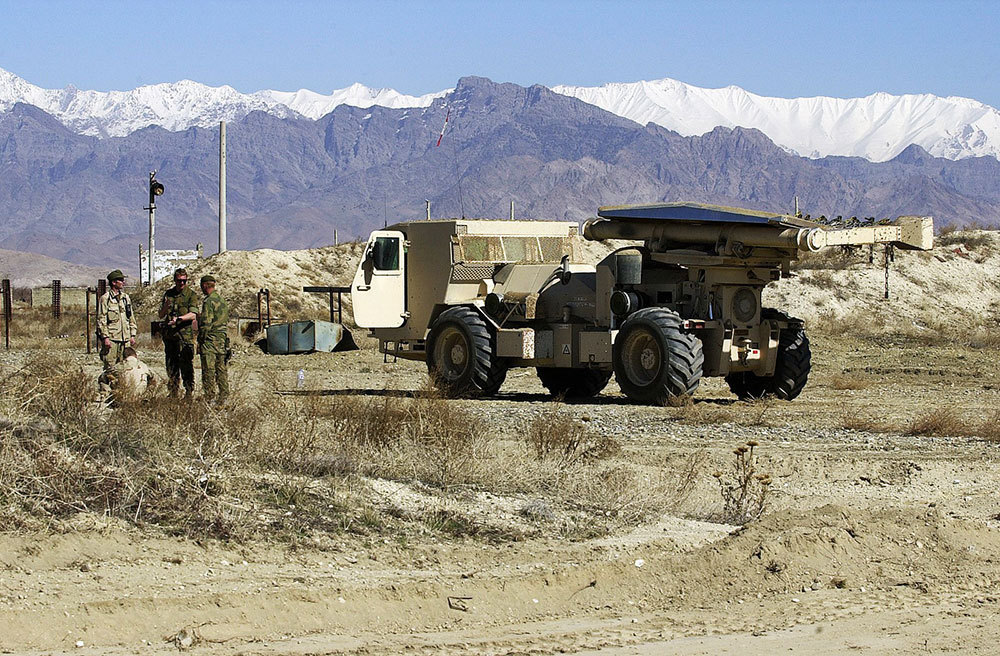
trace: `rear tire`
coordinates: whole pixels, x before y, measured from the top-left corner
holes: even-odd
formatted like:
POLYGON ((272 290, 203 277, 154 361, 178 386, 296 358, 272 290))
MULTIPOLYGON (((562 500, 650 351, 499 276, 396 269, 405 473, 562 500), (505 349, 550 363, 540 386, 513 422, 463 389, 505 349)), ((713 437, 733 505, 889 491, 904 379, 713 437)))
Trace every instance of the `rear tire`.
POLYGON ((426 347, 428 371, 434 385, 448 397, 475 397, 495 394, 505 381, 507 365, 496 356, 495 337, 483 318, 474 310, 468 307, 461 306, 451 308, 441 313, 433 323, 428 338, 426 347))
POLYGON ((622 325, 614 344, 613 357, 615 378, 628 399, 642 403, 664 405, 672 399, 693 394, 699 385, 704 363, 702 343, 696 336, 683 332, 683 321, 677 313, 666 309, 653 307, 640 310, 632 314, 622 325))
POLYGON ((554 396, 561 396, 567 399, 577 399, 590 398, 601 393, 610 380, 613 372, 598 369, 537 367, 536 372, 543 386, 554 396))
POLYGON ((750 372, 741 372, 729 375, 725 378, 732 392, 742 400, 753 400, 769 397, 790 401, 798 397, 806 385, 811 366, 811 352, 808 338, 799 320, 790 317, 785 313, 769 308, 763 308, 761 315, 762 320, 786 321, 799 322, 793 326, 782 330, 779 338, 778 351, 774 376, 762 377, 750 372))

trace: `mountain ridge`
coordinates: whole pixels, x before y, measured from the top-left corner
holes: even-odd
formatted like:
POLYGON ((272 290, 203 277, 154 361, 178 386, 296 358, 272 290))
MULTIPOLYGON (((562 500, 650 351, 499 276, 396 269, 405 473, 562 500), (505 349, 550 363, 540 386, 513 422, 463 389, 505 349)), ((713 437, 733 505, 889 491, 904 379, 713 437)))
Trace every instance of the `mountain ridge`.
MULTIPOLYGON (((892 95, 880 91, 861 98, 810 97, 806 98, 778 98, 758 95, 733 85, 717 89, 701 88, 668 78, 630 83, 609 83, 599 87, 556 85, 550 90, 576 98, 644 126, 651 122, 686 136, 700 136, 717 127, 755 127, 787 151, 813 159, 829 156, 859 156, 874 161, 889 161, 913 143, 935 156, 954 160, 982 156, 1000 157, 1000 111, 975 99, 927 94, 892 95)), ((292 92, 265 90, 244 94, 229 86, 212 87, 189 80, 143 86, 127 91, 83 91, 71 86, 58 90, 42 89, 0 67, 0 112, 9 110, 15 102, 28 102, 51 114, 76 133, 104 138, 121 137, 153 124, 175 131, 215 125, 221 120, 236 121, 257 110, 283 118, 303 117, 318 120, 340 106, 422 109, 453 92, 453 88, 414 97, 389 88, 374 89, 358 83, 324 94, 305 89, 292 92)))

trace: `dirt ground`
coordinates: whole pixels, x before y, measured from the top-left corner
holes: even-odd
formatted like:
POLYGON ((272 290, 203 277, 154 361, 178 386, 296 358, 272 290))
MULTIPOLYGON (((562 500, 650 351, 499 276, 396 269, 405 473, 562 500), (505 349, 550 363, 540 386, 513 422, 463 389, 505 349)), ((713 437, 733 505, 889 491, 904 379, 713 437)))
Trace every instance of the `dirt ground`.
MULTIPOLYGON (((699 451, 706 455, 693 491, 678 512, 632 530, 600 538, 568 540, 545 535, 497 544, 471 538, 411 540, 345 536, 326 549, 284 544, 199 542, 141 531, 118 520, 83 515, 65 534, 0 535, 0 653, 124 654, 187 651, 194 654, 523 654, 568 653, 608 656, 667 654, 941 654, 1000 653, 1000 519, 1000 445, 982 438, 906 436, 911 421, 934 408, 951 408, 966 418, 986 418, 1000 407, 1000 376, 994 350, 905 342, 813 334, 814 371, 804 395, 791 403, 738 404, 721 380, 704 380, 689 418, 679 422, 676 409, 628 405, 613 382, 594 402, 567 405, 566 411, 638 453, 677 462, 699 451), (760 467, 775 479, 768 513, 744 528, 715 523, 721 501, 712 470, 730 460, 732 449, 750 439, 759 441, 760 467), (878 432, 852 430, 864 419, 888 428, 878 432)), ((357 352, 280 357, 244 352, 233 362, 234 378, 243 386, 277 380, 282 391, 294 390, 298 370, 305 370, 307 394, 395 397, 423 387, 426 375, 421 363, 387 363, 370 348, 357 352)), ((514 370, 497 399, 456 402, 485 417, 499 436, 515 439, 524 419, 550 404, 532 370, 514 370)), ((506 500, 469 500, 498 517, 506 500)), ((162 373, 162 361, 150 347, 146 357, 162 373)), ((387 495, 409 493, 385 481, 387 495)), ((96 359, 79 359, 96 372, 96 359)))

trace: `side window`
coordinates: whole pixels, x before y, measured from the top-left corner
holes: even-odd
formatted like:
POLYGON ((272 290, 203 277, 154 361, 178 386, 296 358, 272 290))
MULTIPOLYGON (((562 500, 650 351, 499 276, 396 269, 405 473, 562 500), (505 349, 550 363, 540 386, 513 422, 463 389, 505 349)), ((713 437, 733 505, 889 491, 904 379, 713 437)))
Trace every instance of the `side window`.
POLYGON ((395 237, 377 237, 373 245, 372 254, 373 262, 375 270, 388 271, 396 271, 400 269, 399 255, 400 250, 399 239, 395 237))

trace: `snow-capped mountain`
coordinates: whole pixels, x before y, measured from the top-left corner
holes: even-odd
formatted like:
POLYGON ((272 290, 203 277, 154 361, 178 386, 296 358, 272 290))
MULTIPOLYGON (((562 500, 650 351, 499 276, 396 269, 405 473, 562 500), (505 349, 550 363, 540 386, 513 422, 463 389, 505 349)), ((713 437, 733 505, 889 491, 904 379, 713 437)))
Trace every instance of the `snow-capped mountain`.
MULTIPOLYGON (((734 86, 718 89, 700 88, 670 79, 610 84, 599 87, 555 86, 552 91, 576 98, 643 125, 651 122, 686 136, 702 135, 719 126, 756 128, 786 150, 812 159, 830 155, 859 156, 876 162, 889 160, 914 143, 933 155, 954 160, 985 155, 1000 158, 1000 113, 993 107, 968 98, 935 96, 928 94, 895 96, 884 93, 849 99, 822 97, 788 99, 760 96, 734 86)), ((294 92, 267 90, 244 94, 229 86, 213 87, 187 80, 139 87, 129 91, 82 91, 71 86, 60 90, 42 89, 0 68, 0 111, 7 111, 16 101, 38 106, 77 133, 102 137, 125 135, 153 124, 175 132, 193 126, 209 127, 221 120, 235 121, 258 109, 282 118, 299 115, 315 120, 342 104, 365 108, 375 105, 391 108, 428 107, 435 99, 449 95, 451 89, 419 96, 406 95, 391 89, 373 89, 357 83, 326 95, 304 89, 294 92)))
POLYGON ((894 96, 886 93, 876 93, 863 98, 812 97, 790 99, 760 96, 734 86, 717 89, 700 88, 670 79, 609 84, 599 87, 555 86, 552 91, 574 97, 641 124, 653 123, 687 136, 701 135, 718 126, 756 128, 785 149, 806 157, 817 158, 831 155, 860 156, 873 161, 885 161, 893 158, 910 145, 917 144, 933 155, 950 159, 989 155, 1000 158, 1000 112, 988 105, 963 97, 941 97, 928 94, 894 96))
POLYGON ((71 86, 56 91, 40 88, 7 71, 0 69, 0 111, 9 110, 16 101, 34 105, 50 114, 77 133, 102 137, 124 136, 150 125, 157 125, 172 131, 184 130, 192 126, 208 127, 217 124, 220 120, 235 121, 258 109, 283 118, 298 114, 313 119, 319 118, 343 103, 364 108, 377 105, 393 108, 427 106, 437 97, 444 95, 448 91, 417 97, 404 95, 391 89, 372 89, 358 83, 325 96, 305 89, 295 92, 283 92, 267 90, 244 94, 229 86, 213 87, 188 80, 178 82, 142 86, 132 90, 103 92, 79 90, 71 86))

